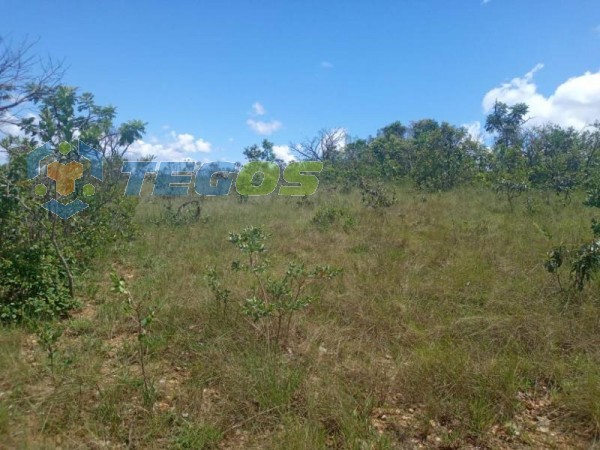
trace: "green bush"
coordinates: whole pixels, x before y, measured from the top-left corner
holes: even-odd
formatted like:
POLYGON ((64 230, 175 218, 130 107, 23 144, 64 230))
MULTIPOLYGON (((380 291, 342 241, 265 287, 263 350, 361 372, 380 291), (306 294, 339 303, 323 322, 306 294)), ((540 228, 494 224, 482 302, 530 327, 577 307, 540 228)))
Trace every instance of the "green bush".
POLYGON ((66 282, 64 270, 53 249, 46 242, 30 245, 20 242, 14 237, 5 241, 0 251, 0 299, 0 320, 4 322, 15 322, 20 321, 26 317, 48 319, 64 315, 71 309, 77 306, 76 300, 70 297, 66 282))
MULTIPOLYGON (((255 283, 242 304, 242 313, 251 319, 256 329, 265 339, 267 343, 275 342, 277 344, 288 341, 292 325, 293 316, 296 312, 306 309, 317 297, 308 293, 308 286, 320 280, 330 279, 339 274, 340 270, 327 266, 318 266, 308 270, 303 263, 289 262, 282 275, 273 270, 271 262, 264 256, 267 250, 265 244, 268 236, 260 227, 248 226, 239 233, 229 233, 229 242, 236 246, 245 257, 244 261, 234 260, 231 265, 232 271, 249 273, 255 283)), ((229 289, 223 289, 215 268, 209 268, 206 273, 208 283, 217 300, 225 306, 230 294, 229 289)))
MULTIPOLYGON (((119 171, 127 148, 144 133, 144 124, 138 121, 127 122, 118 127, 114 127, 115 108, 96 105, 91 94, 78 95, 75 88, 60 86, 51 90, 39 100, 39 120, 24 119, 20 125, 25 138, 6 138, 0 144, 8 152, 8 163, 0 167, 0 271, 0 320, 4 322, 17 322, 27 318, 46 319, 62 316, 78 304, 75 298, 75 279, 99 252, 118 240, 131 238, 136 234, 132 221, 138 199, 124 196, 124 184, 119 171), (93 195, 84 197, 88 208, 67 220, 61 219, 41 207, 42 203, 57 197, 52 183, 47 183, 50 188, 41 193, 34 188, 40 181, 28 180, 26 158, 32 150, 46 142, 54 146, 71 146, 76 136, 102 153, 104 169, 103 181, 93 195)), ((67 197, 67 202, 81 197, 84 185, 93 181, 88 171, 84 171, 84 177, 77 181, 74 194, 67 197)), ((79 153, 72 151, 56 155, 55 159, 62 163, 81 160, 79 153)), ((89 163, 82 159, 84 165, 89 163)))
POLYGON ((313 224, 321 229, 326 229, 338 223, 341 223, 344 231, 347 231, 355 225, 355 219, 351 214, 348 209, 344 208, 328 207, 321 207, 316 213, 312 219, 313 224))
POLYGON ((397 201, 395 194, 386 188, 383 183, 370 181, 363 178, 360 181, 360 188, 363 205, 376 209, 381 208, 385 208, 393 206, 397 201))

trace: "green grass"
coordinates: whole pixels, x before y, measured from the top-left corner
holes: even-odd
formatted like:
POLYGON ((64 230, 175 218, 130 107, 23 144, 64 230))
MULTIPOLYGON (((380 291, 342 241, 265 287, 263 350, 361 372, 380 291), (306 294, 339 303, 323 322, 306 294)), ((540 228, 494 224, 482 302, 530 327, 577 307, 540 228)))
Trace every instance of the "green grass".
POLYGON ((560 243, 575 244, 590 237, 589 223, 594 211, 583 207, 577 197, 568 206, 553 198, 548 206, 541 194, 528 203, 519 197, 513 213, 505 200, 484 189, 469 188, 431 195, 402 188, 396 205, 379 210, 363 208, 358 193, 342 194, 322 188, 310 201, 272 196, 239 203, 235 197, 204 199, 201 222, 179 226, 161 222, 164 200, 144 198, 138 209, 140 237, 117 247, 96 262, 95 269, 79 280, 78 291, 85 307, 63 323, 65 330, 59 341, 54 371, 49 370, 47 354, 24 327, 0 330, 0 442, 8 448, 81 448, 81 444, 143 448, 277 448, 294 449, 331 448, 412 448, 418 441, 429 447, 459 448, 473 444, 499 445, 493 429, 521 427, 516 445, 537 447, 535 426, 529 429, 518 419, 528 412, 522 396, 545 401, 534 414, 550 416, 553 430, 567 437, 573 446, 591 445, 600 433, 600 329, 597 280, 582 293, 578 303, 565 308, 554 281, 542 267, 547 250, 560 243), (281 348, 268 347, 241 313, 239 305, 250 289, 249 278, 228 270, 230 262, 239 257, 226 235, 250 225, 261 226, 269 233, 268 252, 274 267, 283 267, 291 260, 342 267, 343 275, 311 291, 321 298, 306 311, 298 314, 288 344, 281 348), (153 408, 144 402, 137 350, 135 323, 110 288, 109 274, 113 269, 125 279, 134 297, 157 312, 147 336, 147 370, 157 394, 153 408), (216 304, 202 273, 212 264, 222 270, 224 286, 231 290, 231 301, 226 313, 216 304), (314 216, 340 207, 344 215, 329 215, 325 227, 313 222, 314 216), (400 411, 380 419, 386 426, 376 426, 380 410, 400 411))

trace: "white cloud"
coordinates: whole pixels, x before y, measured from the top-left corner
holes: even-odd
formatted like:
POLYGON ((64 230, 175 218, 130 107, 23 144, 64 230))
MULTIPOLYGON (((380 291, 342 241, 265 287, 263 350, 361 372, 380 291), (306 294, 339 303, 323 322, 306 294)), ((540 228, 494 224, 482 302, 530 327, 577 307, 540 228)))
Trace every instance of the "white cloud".
POLYGON ((329 130, 331 143, 332 142, 336 150, 341 152, 345 149, 348 138, 348 134, 346 128, 337 127, 339 128, 333 128, 329 130))
POLYGON ((296 159, 296 158, 292 153, 289 146, 287 145, 274 145, 273 148, 273 153, 275 154, 276 158, 280 159, 287 163, 296 159))
POLYGON ((199 152, 210 152, 211 148, 211 144, 207 142, 200 138, 196 140, 193 135, 189 134, 176 134, 175 132, 171 132, 171 135, 176 143, 183 151, 188 153, 199 152))
POLYGON ((261 103, 257 101, 252 106, 253 111, 255 115, 261 116, 266 114, 266 111, 264 107, 261 103))
MULTIPOLYGON (((26 135, 17 124, 20 120, 19 117, 6 112, 2 118, 3 122, 4 123, 0 123, 0 139, 1 139, 7 136, 23 137, 26 135)), ((4 164, 8 160, 7 155, 5 150, 0 148, 0 164, 4 164)), ((34 117, 37 123, 38 117, 34 113, 28 113, 23 116, 29 118, 34 117)))
POLYGON ((0 124, 0 136, 4 135, 9 136, 22 136, 22 132, 20 128, 16 125, 11 123, 3 123, 5 124, 0 124))
POLYGON ((539 125, 544 123, 551 122, 564 126, 570 126, 581 129, 593 122, 600 119, 600 71, 593 73, 588 71, 582 75, 570 78, 558 86, 554 92, 547 97, 538 92, 534 79, 535 73, 543 68, 543 64, 538 64, 529 72, 522 77, 518 77, 491 90, 485 95, 482 104, 485 113, 490 113, 496 100, 511 105, 522 102, 529 106, 529 120, 528 125, 539 125))
MULTIPOLYGON (((21 118, 10 113, 5 113, 2 117, 2 123, 0 123, 0 137, 5 136, 9 136, 24 137, 25 135, 21 129, 17 124, 20 122, 21 118)), ((36 123, 38 122, 38 115, 31 113, 27 113, 22 116, 25 118, 34 118, 36 123)))
POLYGON ((483 143, 486 135, 485 131, 482 129, 482 125, 480 121, 474 121, 474 122, 463 124, 462 127, 466 129, 470 137, 475 141, 483 143))
MULTIPOLYGON (((257 120, 254 118, 249 118, 246 122, 249 127, 255 132, 261 135, 270 135, 281 128, 282 124, 280 121, 276 120, 267 121, 257 120)), ((256 117, 259 116, 264 116, 266 113, 266 108, 258 101, 252 104, 252 116, 256 117)))
POLYGON ((329 69, 333 68, 333 64, 331 62, 327 61, 322 61, 320 65, 321 65, 321 67, 325 69, 329 69))
POLYGON ((248 119, 246 123, 253 130, 257 133, 261 135, 270 135, 274 132, 280 129, 282 125, 282 123, 276 120, 268 122, 258 121, 252 119, 248 119))
POLYGON ((129 150, 129 154, 135 157, 139 157, 152 154, 155 155, 157 160, 162 161, 173 161, 198 160, 198 153, 207 153, 211 151, 211 144, 203 139, 194 137, 193 135, 188 133, 178 134, 172 130, 165 141, 161 141, 155 137, 150 137, 147 141, 143 140, 139 140, 133 143, 129 150))

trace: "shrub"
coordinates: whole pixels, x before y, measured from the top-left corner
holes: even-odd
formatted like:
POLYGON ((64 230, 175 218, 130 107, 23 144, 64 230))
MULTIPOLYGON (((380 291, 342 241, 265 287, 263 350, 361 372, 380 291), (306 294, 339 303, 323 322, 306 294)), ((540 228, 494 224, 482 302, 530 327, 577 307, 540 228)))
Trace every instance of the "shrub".
MULTIPOLYGON (((567 293, 575 291, 582 292, 585 286, 600 269, 600 222, 596 219, 592 219, 591 224, 591 228, 593 235, 593 240, 571 249, 561 246, 555 248, 551 250, 545 263, 546 270, 555 275, 561 291, 564 291, 563 287, 560 280, 560 269, 564 262, 568 260, 570 267, 570 284, 567 293)), ((587 196, 584 202, 584 206, 595 207, 600 207, 600 186, 597 178, 591 177, 587 183, 587 196)))
MULTIPOLYGON (((135 232, 132 221, 138 198, 123 197, 123 183, 120 177, 120 168, 124 153, 131 144, 144 133, 144 123, 133 121, 114 127, 115 108, 96 105, 91 94, 78 95, 75 88, 61 86, 48 91, 39 101, 40 109, 39 120, 23 119, 20 127, 27 138, 6 138, 0 144, 8 152, 9 162, 0 168, 0 269, 0 320, 14 322, 27 318, 46 319, 62 316, 76 305, 74 287, 76 276, 83 271, 97 253, 119 239, 131 238, 135 232), (101 188, 91 197, 86 197, 87 209, 68 220, 62 220, 40 207, 41 203, 57 197, 54 188, 35 192, 33 181, 28 179, 26 161, 27 154, 45 142, 58 146, 71 146, 76 136, 104 154, 104 177, 101 188)), ((79 153, 71 151, 55 156, 62 163, 81 160, 79 153)), ((92 182, 90 174, 86 171, 75 187, 75 196, 82 194, 84 184, 92 182)))
POLYGON ((125 308, 130 315, 131 319, 135 325, 137 337, 137 354, 141 372, 143 384, 143 389, 142 391, 144 402, 147 406, 151 407, 156 399, 156 390, 154 384, 147 371, 146 355, 148 351, 148 336, 149 328, 154 319, 155 313, 153 309, 134 297, 123 279, 114 272, 110 274, 112 284, 111 291, 123 299, 125 308))
POLYGON ((360 188, 363 204, 368 207, 375 208, 386 208, 395 204, 397 200, 394 193, 389 191, 381 182, 372 182, 363 178, 360 181, 360 188))
POLYGON ((600 240, 593 241, 571 249, 561 246, 555 248, 550 251, 544 265, 548 272, 554 274, 561 291, 565 290, 561 282, 560 275, 560 269, 565 261, 569 263, 569 272, 570 282, 567 292, 577 291, 581 292, 585 286, 600 269, 600 240))
POLYGON ((225 312, 226 312, 230 294, 230 290, 223 287, 218 275, 217 270, 214 266, 212 267, 208 267, 205 272, 205 277, 209 287, 213 293, 215 300, 219 306, 225 312))
POLYGON ((207 217, 202 217, 202 205, 200 200, 193 200, 187 201, 176 207, 171 199, 168 199, 165 204, 163 209, 159 217, 155 222, 158 225, 165 224, 173 226, 181 226, 196 223, 202 220, 206 221, 207 217))
POLYGON ((355 225, 355 220, 347 208, 321 207, 312 219, 312 223, 316 226, 322 229, 327 229, 331 226, 337 223, 341 223, 344 231, 347 231, 355 225))
POLYGON ((76 300, 70 297, 66 281, 66 275, 56 254, 50 246, 45 242, 29 245, 25 242, 21 242, 22 237, 19 233, 11 238, 7 236, 0 250, 0 304, 0 320, 4 322, 19 322, 25 318, 48 319, 56 318, 64 315, 78 304, 76 300))
MULTIPOLYGON (((254 284, 249 294, 242 303, 242 313, 250 318, 255 328, 265 339, 269 343, 274 342, 278 344, 288 341, 294 314, 299 311, 306 309, 317 297, 308 293, 309 286, 317 281, 330 279, 339 274, 341 270, 326 266, 317 266, 312 269, 307 269, 303 263, 289 262, 283 274, 277 275, 271 266, 271 262, 265 258, 267 234, 260 228, 251 226, 246 228, 240 233, 229 233, 229 241, 246 257, 245 261, 236 260, 232 262, 231 268, 237 272, 244 272, 250 274, 254 280, 254 284)), ((210 286, 216 296, 221 298, 229 296, 229 291, 223 290, 214 270, 209 269, 208 274, 210 286)))
POLYGON ((528 185, 524 183, 508 179, 502 178, 496 182, 495 189, 498 194, 504 194, 510 206, 511 210, 515 209, 514 208, 514 199, 516 198, 528 190, 528 185))

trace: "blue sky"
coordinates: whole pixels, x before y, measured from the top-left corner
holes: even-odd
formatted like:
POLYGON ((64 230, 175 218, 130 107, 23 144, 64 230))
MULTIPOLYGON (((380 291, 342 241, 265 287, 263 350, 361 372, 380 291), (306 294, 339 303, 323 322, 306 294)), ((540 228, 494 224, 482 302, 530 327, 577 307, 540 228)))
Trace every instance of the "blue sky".
POLYGON ((38 38, 37 51, 65 61, 68 67, 64 82, 94 93, 99 103, 117 105, 120 120, 138 118, 148 122, 148 133, 140 149, 158 151, 163 157, 185 155, 201 160, 241 160, 242 148, 266 137, 281 146, 312 136, 321 128, 344 128, 350 136, 365 137, 394 120, 405 122, 428 117, 474 128, 485 119, 485 98, 491 95, 506 101, 532 100, 536 117, 578 126, 600 115, 600 2, 596 0, 525 0, 285 1, 194 2, 190 1, 46 1, 0 0, 1 34, 13 41, 38 38))

